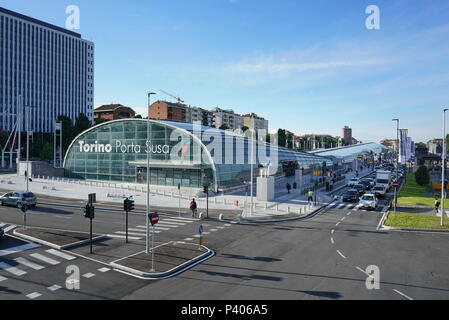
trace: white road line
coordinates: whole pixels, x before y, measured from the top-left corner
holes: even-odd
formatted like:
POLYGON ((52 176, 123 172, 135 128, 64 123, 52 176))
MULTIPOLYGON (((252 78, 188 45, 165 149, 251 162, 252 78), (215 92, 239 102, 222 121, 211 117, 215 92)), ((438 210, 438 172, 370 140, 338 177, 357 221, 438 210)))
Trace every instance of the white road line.
POLYGON ((357 266, 356 269, 365 274, 366 275, 371 276, 367 273, 366 272, 366 271, 361 268, 357 266))
POLYGON ((187 224, 186 222, 177 222, 165 220, 161 220, 157 223, 159 224, 160 223, 174 225, 183 226, 187 224))
POLYGON ((193 235, 194 238, 199 238, 201 236, 199 235, 193 235))
MULTIPOLYGON (((145 236, 146 234, 146 229, 140 228, 128 228, 128 231, 140 232, 144 234, 145 236)), ((159 233, 162 231, 155 231, 155 233, 159 233)), ((150 234, 152 231, 150 227, 150 229, 150 234)))
POLYGON ((336 208, 340 209, 346 206, 345 204, 341 204, 336 207, 336 208))
POLYGON ((211 233, 209 232, 203 232, 203 235, 209 235, 211 233))
POLYGON ((52 286, 47 288, 48 290, 53 291, 53 292, 58 290, 62 288, 62 287, 58 285, 54 285, 52 286))
POLYGON ((96 275, 92 273, 87 273, 83 275, 82 276, 88 279, 93 277, 96 275))
POLYGON ((228 227, 233 226, 230 224, 226 224, 223 226, 228 227))
POLYGON ((32 293, 25 296, 28 297, 30 299, 34 299, 40 297, 42 294, 36 292, 32 293))
POLYGON ((331 238, 331 243, 334 244, 334 240, 335 239, 331 238))
POLYGON ((59 261, 55 260, 45 256, 38 253, 30 254, 30 256, 34 258, 45 262, 52 265, 56 265, 60 263, 59 261))
MULTIPOLYGON (((146 234, 144 233, 128 232, 128 235, 135 236, 146 237, 146 234)), ((117 233, 116 231, 116 234, 123 235, 125 235, 126 238, 126 232, 122 231, 118 231, 117 233)), ((151 235, 151 230, 150 233, 151 235)), ((157 233, 156 231, 155 233, 157 233)))
POLYGON ((341 222, 338 222, 336 225, 337 228, 339 226, 341 222))
POLYGON ((399 291, 395 289, 392 290, 399 294, 406 298, 406 299, 411 300, 415 300, 410 297, 399 291))
POLYGON ((48 249, 50 250, 46 250, 46 252, 62 258, 70 261, 75 259, 77 258, 73 256, 56 250, 54 249, 48 249))
POLYGON ((109 271, 112 270, 106 267, 105 267, 103 268, 98 269, 98 271, 104 273, 109 271))
POLYGON ((334 234, 335 230, 333 230, 335 229, 331 230, 331 234, 334 234))
POLYGON ((169 219, 169 220, 185 222, 190 223, 195 222, 200 220, 198 219, 191 218, 177 217, 168 217, 163 219, 169 219))
MULTIPOLYGON (((111 234, 108 234, 105 236, 112 238, 124 239, 127 237, 125 236, 111 234)), ((139 237, 128 237, 128 239, 133 240, 139 240, 143 238, 139 237)))
POLYGON ((195 239, 193 238, 185 238, 184 241, 192 241, 195 239))
POLYGON ((0 250, 0 257, 21 252, 27 250, 33 249, 41 246, 39 244, 31 243, 30 243, 28 244, 16 247, 0 250))
POLYGON ((345 220, 345 217, 344 217, 340 220, 343 221, 345 220))
POLYGON ((224 227, 220 226, 218 227, 216 228, 218 229, 224 229, 224 227))
POLYGON ((350 216, 351 214, 351 212, 349 212, 348 211, 347 216, 350 216))
MULTIPOLYGON (((169 228, 155 227, 155 230, 159 230, 158 229, 163 231, 167 231, 171 229, 169 228)), ((138 228, 145 229, 146 231, 146 227, 144 226, 135 226, 138 228)), ((154 226, 150 226, 150 231, 153 227, 154 226)))
POLYGON ((45 268, 45 267, 28 260, 24 258, 20 257, 19 257, 15 259, 12 259, 18 263, 33 269, 36 270, 40 270, 45 268))
POLYGON ((8 278, 1 276, 0 277, 0 282, 7 280, 8 278))
POLYGON ((11 225, 5 228, 4 227, 4 231, 5 233, 17 227, 16 225, 11 225))
POLYGON ((342 258, 346 259, 346 258, 338 249, 337 252, 342 258))
POLYGON ((210 229, 211 232, 215 232, 219 230, 216 229, 210 229))
POLYGON ((0 264, 0 269, 4 270, 14 275, 19 276, 26 274, 27 272, 24 271, 18 268, 12 266, 6 263, 2 262, 0 264))

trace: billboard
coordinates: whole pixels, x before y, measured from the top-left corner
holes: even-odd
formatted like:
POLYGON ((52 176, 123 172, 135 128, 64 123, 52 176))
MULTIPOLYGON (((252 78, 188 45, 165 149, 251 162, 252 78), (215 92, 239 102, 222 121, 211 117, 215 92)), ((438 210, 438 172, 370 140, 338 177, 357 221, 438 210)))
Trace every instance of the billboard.
POLYGON ((399 131, 399 135, 400 139, 399 142, 400 148, 399 159, 399 163, 404 164, 406 163, 407 159, 407 141, 408 129, 400 129, 399 131))

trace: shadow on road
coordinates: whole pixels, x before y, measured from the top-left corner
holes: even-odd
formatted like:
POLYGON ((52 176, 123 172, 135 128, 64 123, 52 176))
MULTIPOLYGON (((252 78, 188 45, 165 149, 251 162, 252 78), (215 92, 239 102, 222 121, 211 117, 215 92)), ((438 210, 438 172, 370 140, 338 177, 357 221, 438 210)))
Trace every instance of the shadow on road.
POLYGON ((45 207, 41 207, 39 206, 30 210, 31 213, 35 212, 52 214, 71 215, 73 215, 73 212, 59 209, 45 207))
POLYGON ((6 287, 0 286, 0 293, 13 294, 21 294, 21 292, 16 290, 10 289, 6 287))
POLYGON ((281 259, 274 258, 268 257, 253 257, 255 258, 240 255, 230 254, 221 254, 220 256, 222 257, 236 259, 248 260, 252 261, 269 262, 278 262, 283 260, 281 259))
POLYGON ((297 292, 306 294, 323 298, 335 299, 339 299, 344 297, 339 293, 337 292, 316 291, 302 291, 300 290, 297 292))

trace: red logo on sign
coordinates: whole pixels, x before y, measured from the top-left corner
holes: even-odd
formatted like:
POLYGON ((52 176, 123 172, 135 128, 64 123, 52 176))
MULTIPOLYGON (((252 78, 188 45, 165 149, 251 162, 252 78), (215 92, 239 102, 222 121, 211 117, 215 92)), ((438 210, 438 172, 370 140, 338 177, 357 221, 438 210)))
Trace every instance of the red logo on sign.
POLYGON ((151 216, 150 221, 152 225, 154 225, 158 223, 159 219, 159 215, 157 213, 153 213, 151 216))

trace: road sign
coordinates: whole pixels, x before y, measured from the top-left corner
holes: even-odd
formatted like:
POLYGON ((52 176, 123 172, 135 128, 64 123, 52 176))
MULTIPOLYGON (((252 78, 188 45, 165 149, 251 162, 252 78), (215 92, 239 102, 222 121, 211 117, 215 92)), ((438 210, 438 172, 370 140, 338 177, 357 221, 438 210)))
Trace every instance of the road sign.
POLYGON ((395 181, 393 183, 393 187, 398 188, 399 186, 399 182, 395 181))
POLYGON ((157 224, 159 220, 159 215, 156 213, 151 213, 153 214, 149 214, 150 222, 152 225, 153 226, 157 224))

